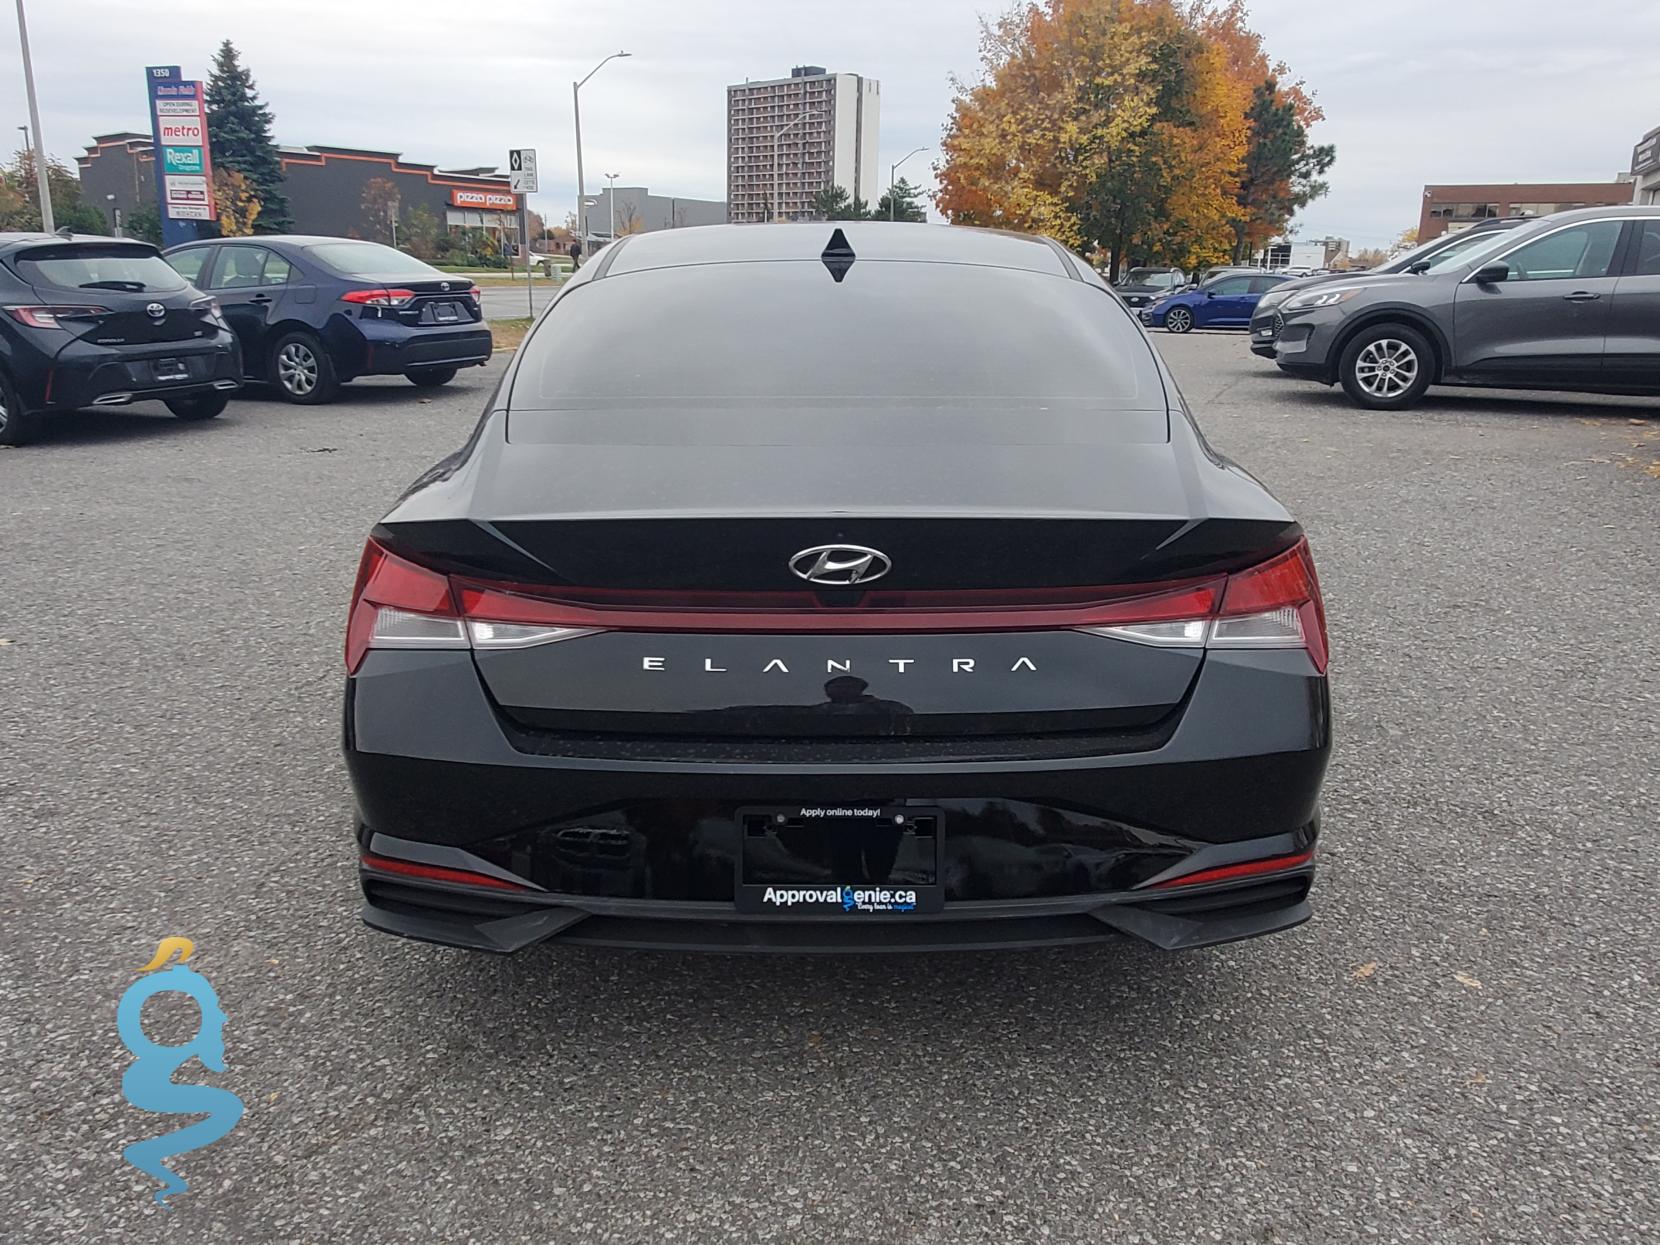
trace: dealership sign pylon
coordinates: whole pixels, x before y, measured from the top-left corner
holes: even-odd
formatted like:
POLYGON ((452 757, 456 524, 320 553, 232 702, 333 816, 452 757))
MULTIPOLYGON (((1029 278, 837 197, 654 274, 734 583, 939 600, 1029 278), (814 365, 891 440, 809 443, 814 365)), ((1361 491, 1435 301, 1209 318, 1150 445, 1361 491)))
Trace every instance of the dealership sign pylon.
POLYGON ((146 69, 155 162, 156 185, 164 248, 197 238, 197 222, 218 219, 213 195, 204 88, 200 81, 185 81, 178 66, 153 66, 146 69))

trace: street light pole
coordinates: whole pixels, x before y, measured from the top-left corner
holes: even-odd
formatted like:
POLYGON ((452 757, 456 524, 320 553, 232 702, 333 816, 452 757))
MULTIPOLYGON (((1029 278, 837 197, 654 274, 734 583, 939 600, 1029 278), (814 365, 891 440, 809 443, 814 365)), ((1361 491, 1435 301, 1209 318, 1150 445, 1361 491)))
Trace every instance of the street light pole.
POLYGON ((586 244, 587 234, 587 205, 584 180, 580 118, 580 88, 611 60, 632 56, 628 51, 620 51, 605 58, 581 80, 573 82, 573 113, 575 124, 576 154, 578 182, 578 239, 586 244))
POLYGON ((609 214, 609 238, 613 243, 616 239, 615 218, 615 181, 621 175, 617 173, 607 173, 606 177, 610 183, 607 191, 609 214))
POLYGON ((824 114, 814 111, 806 111, 776 132, 774 136, 774 183, 773 212, 774 222, 781 222, 783 218, 781 208, 781 171, 779 151, 779 142, 785 133, 809 119, 822 117, 824 114))
POLYGON ((50 233, 55 232, 55 222, 52 205, 29 46, 23 0, 16 0, 16 6, 25 90, 33 138, 34 162, 43 232, 50 233))
POLYGON ((927 147, 920 147, 915 149, 890 166, 890 188, 889 192, 890 204, 890 222, 896 219, 896 203, 894 193, 896 170, 904 163, 917 154, 927 150, 927 147))

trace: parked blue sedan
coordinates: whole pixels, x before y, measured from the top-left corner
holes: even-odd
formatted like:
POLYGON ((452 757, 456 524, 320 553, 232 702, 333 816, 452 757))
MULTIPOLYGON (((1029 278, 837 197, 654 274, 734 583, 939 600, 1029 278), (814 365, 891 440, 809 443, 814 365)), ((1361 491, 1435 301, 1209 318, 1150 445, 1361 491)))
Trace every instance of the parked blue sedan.
POLYGON ((265 235, 196 241, 168 250, 163 256, 182 277, 215 300, 224 320, 239 339, 246 380, 269 383, 280 397, 298 404, 330 402, 341 384, 361 376, 401 374, 423 389, 447 384, 461 367, 482 366, 491 360, 494 338, 482 315, 481 291, 467 278, 441 272, 413 256, 374 242, 321 236, 265 235))
POLYGON ((1190 289, 1170 295, 1139 311, 1140 320, 1149 327, 1162 327, 1173 333, 1186 333, 1195 328, 1248 327, 1258 301, 1265 292, 1289 279, 1285 274, 1263 273, 1221 275, 1190 289))

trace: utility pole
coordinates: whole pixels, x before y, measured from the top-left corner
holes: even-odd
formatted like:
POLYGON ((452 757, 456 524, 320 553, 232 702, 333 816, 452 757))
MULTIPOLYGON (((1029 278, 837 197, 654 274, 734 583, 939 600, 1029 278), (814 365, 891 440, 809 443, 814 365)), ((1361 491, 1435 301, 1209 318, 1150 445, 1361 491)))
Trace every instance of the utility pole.
POLYGON ((55 222, 47 173, 45 150, 43 142, 25 18, 24 0, 16 0, 16 6, 25 90, 33 139, 33 156, 43 231, 47 233, 55 232, 55 222))
POLYGON ((890 166, 890 186, 889 190, 890 206, 890 221, 896 220, 896 203, 894 191, 897 168, 914 156, 929 149, 925 147, 920 147, 915 149, 890 166))
POLYGON ((580 117, 580 99, 579 94, 581 87, 612 59, 631 57, 631 52, 620 51, 605 58, 581 80, 573 82, 573 115, 575 123, 576 153, 578 184, 578 216, 577 220, 579 240, 586 246, 587 232, 587 203, 585 194, 580 117))

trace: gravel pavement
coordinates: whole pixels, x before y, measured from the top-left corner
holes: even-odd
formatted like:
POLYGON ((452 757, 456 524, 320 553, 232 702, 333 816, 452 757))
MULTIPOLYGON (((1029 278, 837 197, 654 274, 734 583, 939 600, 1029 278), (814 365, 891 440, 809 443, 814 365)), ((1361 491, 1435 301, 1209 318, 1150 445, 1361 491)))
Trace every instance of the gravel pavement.
MULTIPOLYGON (((398 380, 364 382, 324 409, 238 400, 219 421, 189 426, 154 413, 89 413, 59 421, 43 445, 0 452, 0 1171, 6 1242, 200 1241, 1345 1243, 1650 1242, 1660 1239, 1656 802, 1660 800, 1660 481, 1641 469, 1660 453, 1660 402, 1454 393, 1403 416, 1356 412, 1336 393, 1280 377, 1234 334, 1157 338, 1214 443, 1260 475, 1309 528, 1331 612, 1336 735, 1314 921, 1293 933, 1218 950, 1167 956, 1127 941, 1091 950, 888 958, 740 958, 538 950, 499 960, 388 939, 357 923, 348 791, 337 751, 343 612, 363 534, 416 472, 463 440, 502 362, 427 395, 398 380), (191 1191, 160 1211, 120 1148, 180 1126, 124 1103, 114 1005, 163 935, 189 935, 227 1013, 228 1071, 185 1074, 241 1094, 248 1114, 228 1137, 178 1160, 191 1191)), ((159 999, 151 1030, 188 1035, 187 1013, 159 999)))

